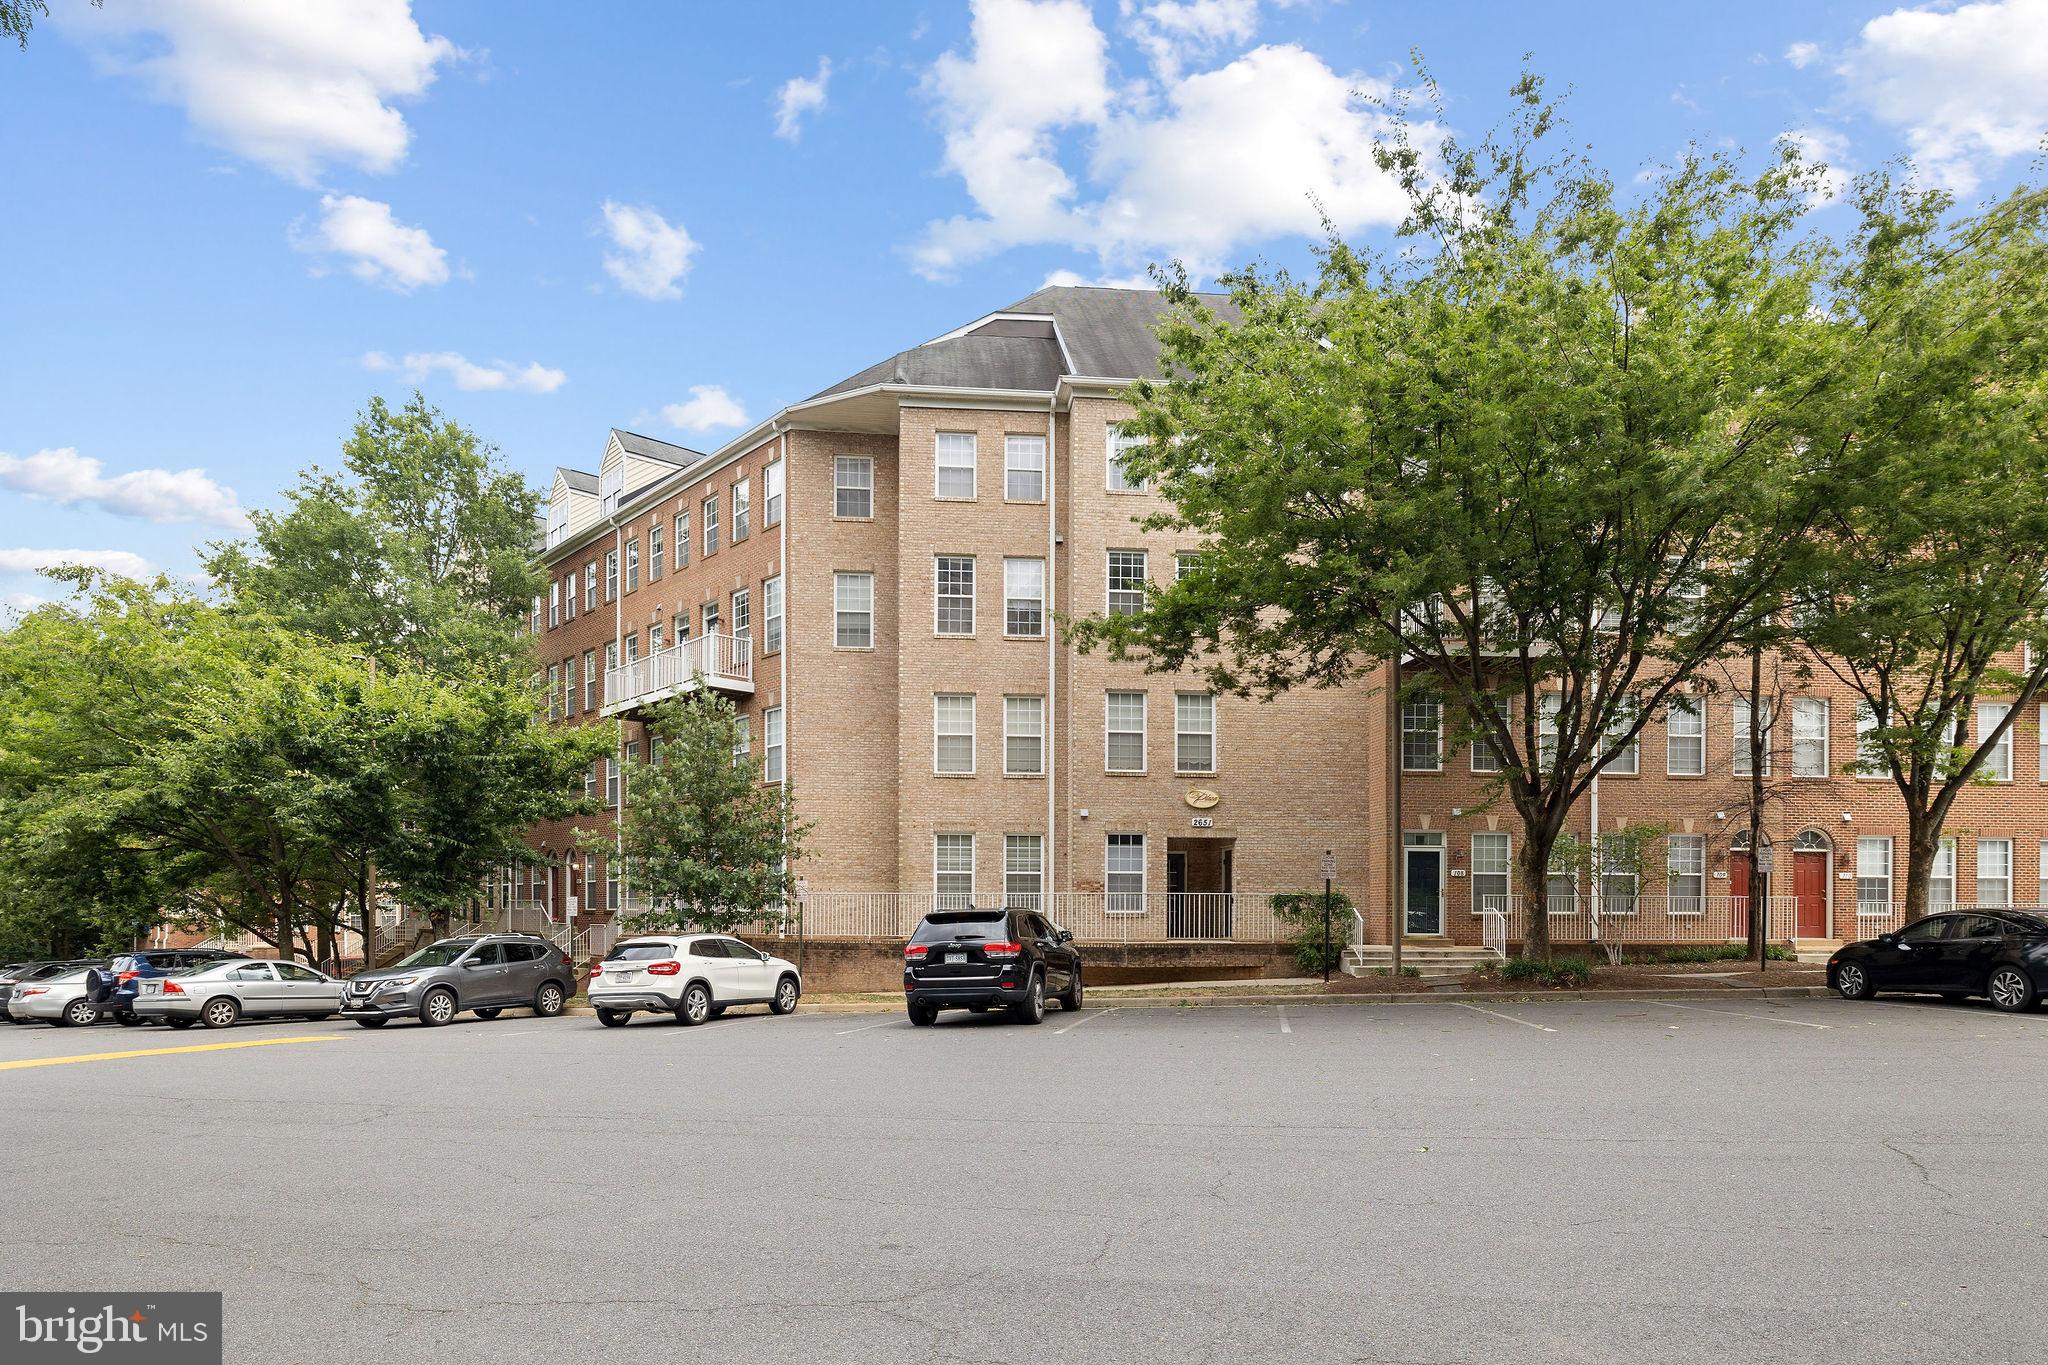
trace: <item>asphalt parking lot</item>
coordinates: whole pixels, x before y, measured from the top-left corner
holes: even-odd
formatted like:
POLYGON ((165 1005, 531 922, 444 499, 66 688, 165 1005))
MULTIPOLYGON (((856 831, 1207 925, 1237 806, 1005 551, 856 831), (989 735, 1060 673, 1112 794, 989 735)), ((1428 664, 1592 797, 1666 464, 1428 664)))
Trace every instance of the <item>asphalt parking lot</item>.
POLYGON ((0 1028, 0 1084, 11 1128, 0 1280, 17 1289, 221 1289, 230 1361, 847 1360, 2017 1360, 2038 1358, 2038 1288, 2047 1279, 2048 1017, 1908 1001, 1715 1001, 1091 1009, 1032 1028, 951 1013, 930 1030, 890 1015, 736 1015, 693 1030, 648 1018, 615 1032, 584 1016, 361 1031, 343 1023, 250 1025, 229 1032, 0 1028), (24 1060, 225 1043, 261 1045, 38 1066, 24 1060))

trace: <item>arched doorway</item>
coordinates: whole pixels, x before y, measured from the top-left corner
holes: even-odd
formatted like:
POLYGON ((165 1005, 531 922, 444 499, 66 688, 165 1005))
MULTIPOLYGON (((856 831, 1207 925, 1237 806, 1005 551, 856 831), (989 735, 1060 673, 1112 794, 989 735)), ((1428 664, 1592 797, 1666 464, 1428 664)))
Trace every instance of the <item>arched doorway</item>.
POLYGON ((1833 844, 1824 832, 1812 829, 1801 832, 1795 839, 1793 849, 1793 890, 1797 903, 1795 935, 1800 938, 1826 939, 1830 934, 1830 908, 1833 844))

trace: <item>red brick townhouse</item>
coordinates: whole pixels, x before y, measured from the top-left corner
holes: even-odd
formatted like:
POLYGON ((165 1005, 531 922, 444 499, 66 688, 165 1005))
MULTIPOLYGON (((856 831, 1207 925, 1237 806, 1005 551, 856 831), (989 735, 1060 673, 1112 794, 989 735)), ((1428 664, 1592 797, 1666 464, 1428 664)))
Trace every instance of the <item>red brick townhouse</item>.
MULTIPOLYGON (((1397 706, 1385 685, 1298 693, 1269 704, 1212 695, 1201 682, 1076 653, 1058 640, 1052 615, 1131 609, 1196 546, 1139 525, 1161 502, 1119 463, 1125 386, 1156 369, 1159 296, 1149 291, 1049 287, 797 401, 710 453, 613 430, 593 472, 557 471, 544 545, 550 585, 533 607, 534 644, 554 717, 564 724, 618 723, 620 759, 646 752, 645 708, 663 698, 707 686, 738 703, 767 782, 795 782, 802 815, 816 824, 801 866, 807 932, 817 937, 901 936, 931 905, 1006 900, 1039 905, 1088 942, 1267 944, 1275 931, 1265 893, 1319 887, 1325 852, 1363 913, 1349 935, 1385 944, 1399 905, 1410 936, 1466 945, 1512 933, 1513 815, 1485 798, 1486 755, 1446 747, 1456 719, 1423 699, 1397 706), (1504 911, 1488 933, 1488 898, 1504 911)), ((1639 862, 1586 888, 1561 875, 1547 908, 1556 939, 1707 940, 1736 932, 1748 864, 1732 839, 1742 786, 1731 748, 1746 721, 1718 691, 1653 722, 1635 755, 1605 776, 1575 827, 1668 826, 1639 862)), ((1888 919, 1903 875, 1904 829, 1888 784, 1840 775, 1853 751, 1857 711, 1844 689, 1806 682, 1773 725, 1773 903, 1785 937, 1838 939, 1888 919)), ((2048 761, 2029 718, 2000 764, 2000 781, 1968 795, 1937 893, 1955 901, 2034 903, 2048 834, 2048 761)), ((533 832, 542 861, 499 889, 515 914, 575 923, 599 943, 639 900, 603 857, 577 853, 566 822, 533 832)), ((617 760, 595 765, 588 790, 613 805, 621 798, 617 760)))

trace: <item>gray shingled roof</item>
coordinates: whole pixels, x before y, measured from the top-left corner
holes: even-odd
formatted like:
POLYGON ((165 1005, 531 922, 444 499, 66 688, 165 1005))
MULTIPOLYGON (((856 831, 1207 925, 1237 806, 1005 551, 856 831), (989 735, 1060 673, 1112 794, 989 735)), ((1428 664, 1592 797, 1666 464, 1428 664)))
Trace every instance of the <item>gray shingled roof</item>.
POLYGON ((558 467, 558 472, 572 491, 595 495, 599 488, 599 480, 597 476, 586 472, 565 467, 558 467))
POLYGON ((668 442, 613 427, 611 434, 616 437, 624 450, 637 457, 657 460, 680 466, 692 464, 704 458, 704 453, 668 442))
MULTIPOLYGON (((1062 373, 1094 378, 1132 379, 1157 375, 1159 347, 1154 329, 1168 304, 1155 290, 1059 286, 1041 289, 998 312, 1053 316, 1072 363, 1063 363, 1057 342, 1049 338, 978 333, 928 343, 902 352, 814 395, 822 399, 881 383, 1048 392, 1053 389, 1062 373)), ((1227 295, 1203 294, 1203 303, 1226 314, 1233 312, 1227 295)))

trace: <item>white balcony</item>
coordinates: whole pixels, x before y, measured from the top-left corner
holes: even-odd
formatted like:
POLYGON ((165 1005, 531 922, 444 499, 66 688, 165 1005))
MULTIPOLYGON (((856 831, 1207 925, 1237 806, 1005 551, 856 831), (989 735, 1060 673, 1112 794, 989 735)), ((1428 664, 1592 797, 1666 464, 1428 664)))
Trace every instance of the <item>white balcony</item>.
POLYGON ((611 716, 642 709, 657 702, 706 687, 737 695, 753 694, 751 637, 712 632, 682 641, 644 657, 605 671, 602 715, 611 716))

